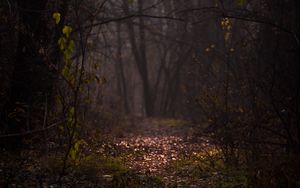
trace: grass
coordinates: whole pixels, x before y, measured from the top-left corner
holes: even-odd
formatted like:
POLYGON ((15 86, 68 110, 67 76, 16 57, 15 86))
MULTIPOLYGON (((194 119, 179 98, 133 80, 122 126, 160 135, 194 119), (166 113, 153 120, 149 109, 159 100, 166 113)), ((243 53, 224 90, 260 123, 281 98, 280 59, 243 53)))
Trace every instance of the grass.
POLYGON ((201 185, 205 187, 231 188, 233 187, 246 188, 248 184, 247 176, 244 170, 231 167, 225 165, 222 159, 221 153, 216 149, 208 149, 210 150, 191 154, 190 156, 182 156, 177 160, 175 161, 168 167, 171 171, 176 172, 177 175, 181 177, 188 177, 189 181, 184 183, 188 185, 194 184, 201 185))
MULTIPOLYGON (((79 165, 69 164, 67 171, 67 177, 68 181, 64 183, 77 182, 76 186, 81 184, 84 185, 89 185, 99 187, 156 187, 163 187, 163 184, 161 178, 155 177, 139 174, 127 168, 123 161, 123 157, 113 157, 103 156, 92 154, 81 159, 79 165)), ((55 157, 53 156, 49 158, 48 165, 48 169, 53 173, 57 173, 61 169, 62 161, 62 157, 55 157)))

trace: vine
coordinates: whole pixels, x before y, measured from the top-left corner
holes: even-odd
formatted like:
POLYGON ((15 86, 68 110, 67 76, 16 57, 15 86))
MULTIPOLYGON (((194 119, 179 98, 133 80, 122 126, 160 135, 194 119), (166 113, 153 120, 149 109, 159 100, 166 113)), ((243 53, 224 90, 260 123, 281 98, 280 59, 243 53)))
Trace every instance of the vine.
MULTIPOLYGON (((61 176, 64 175, 66 166, 68 159, 76 165, 80 164, 79 163, 79 149, 82 142, 79 134, 78 130, 80 126, 79 123, 79 119, 77 114, 77 110, 76 106, 77 102, 77 90, 74 90, 74 102, 71 104, 69 104, 66 113, 66 128, 68 135, 68 148, 65 156, 63 162, 63 167, 62 171, 61 176)), ((62 28, 62 32, 57 42, 58 47, 63 57, 63 65, 61 75, 64 79, 70 86, 73 90, 75 88, 76 72, 72 71, 72 61, 71 59, 76 47, 74 41, 71 37, 72 27, 68 25, 64 25, 62 28)), ((59 25, 61 18, 61 13, 55 12, 52 16, 54 20, 56 25, 59 25)), ((63 131, 64 129, 62 126, 61 128, 63 131)))

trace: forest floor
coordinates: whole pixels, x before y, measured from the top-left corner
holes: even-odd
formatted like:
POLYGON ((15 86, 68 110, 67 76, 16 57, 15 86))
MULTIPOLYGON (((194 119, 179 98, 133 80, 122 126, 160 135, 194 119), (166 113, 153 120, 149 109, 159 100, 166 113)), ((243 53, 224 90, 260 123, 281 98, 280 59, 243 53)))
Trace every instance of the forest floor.
MULTIPOLYGON (((244 187, 245 177, 240 171, 226 168, 223 163, 221 152, 211 142, 202 132, 202 128, 190 122, 176 119, 149 118, 151 119, 138 118, 112 122, 108 122, 105 128, 105 122, 93 122, 91 127, 85 129, 87 133, 81 140, 80 148, 77 152, 75 161, 69 160, 67 162, 64 176, 61 176, 62 165, 65 152, 57 141, 48 141, 46 150, 44 141, 34 147, 25 149, 17 155, 8 153, 4 151, 0 153, 0 187, 50 187, 54 188, 63 187, 109 187, 150 187, 195 187, 199 188, 222 187, 244 187), (99 128, 97 124, 103 125, 99 128)), ((30 142, 35 142, 32 138, 30 142)))
POLYGON ((136 120, 128 125, 120 125, 113 127, 102 136, 105 141, 98 146, 98 153, 104 153, 108 151, 109 155, 119 158, 123 161, 126 167, 140 174, 158 178, 163 183, 163 187, 212 187, 216 186, 215 181, 221 178, 222 175, 217 163, 218 163, 219 151, 214 145, 210 143, 209 138, 205 136, 201 132, 201 128, 186 121, 174 119, 143 119, 136 120))

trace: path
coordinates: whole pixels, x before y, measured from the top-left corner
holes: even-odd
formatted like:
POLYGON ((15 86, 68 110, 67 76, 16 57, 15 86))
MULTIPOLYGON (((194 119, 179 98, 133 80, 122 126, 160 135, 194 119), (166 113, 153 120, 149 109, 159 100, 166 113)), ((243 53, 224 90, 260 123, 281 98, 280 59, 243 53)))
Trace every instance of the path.
POLYGON ((197 129, 185 123, 171 121, 161 123, 160 121, 148 120, 143 120, 133 130, 119 138, 114 138, 113 144, 118 154, 116 155, 125 155, 126 164, 129 168, 142 173, 162 177, 166 185, 175 185, 180 187, 180 184, 185 184, 189 177, 183 177, 187 175, 179 175, 169 167, 184 156, 190 156, 198 153, 204 149, 210 147, 207 139, 205 139, 197 134, 197 129))

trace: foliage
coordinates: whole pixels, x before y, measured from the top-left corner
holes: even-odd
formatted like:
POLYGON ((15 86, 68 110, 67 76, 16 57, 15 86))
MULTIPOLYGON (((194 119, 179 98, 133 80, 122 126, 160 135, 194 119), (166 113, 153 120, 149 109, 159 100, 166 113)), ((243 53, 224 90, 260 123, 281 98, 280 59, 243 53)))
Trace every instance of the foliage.
MULTIPOLYGON (((80 147, 82 141, 80 138, 79 130, 80 126, 79 122, 80 122, 78 114, 77 103, 78 105, 78 98, 75 96, 79 95, 79 90, 75 90, 75 80, 77 72, 72 70, 72 62, 71 57, 74 52, 75 48, 75 44, 74 40, 72 40, 70 36, 72 31, 72 26, 64 25, 62 29, 62 34, 58 40, 57 44, 63 56, 63 62, 62 75, 71 87, 74 93, 73 99, 74 101, 70 104, 63 104, 68 105, 66 113, 66 128, 63 130, 67 131, 68 139, 68 147, 62 168, 62 175, 64 172, 67 164, 67 160, 69 160, 75 164, 75 165, 79 165, 80 155, 79 157, 80 147)), ((52 14, 56 24, 58 25, 60 21, 60 13, 56 12, 52 14)))
POLYGON ((52 16, 52 17, 55 21, 56 24, 60 24, 59 23, 61 19, 61 14, 58 12, 54 12, 52 16))
MULTIPOLYGON (((83 183, 86 184, 88 183, 94 186, 103 187, 148 187, 157 186, 161 187, 162 183, 160 179, 143 175, 141 175, 129 170, 123 163, 121 159, 99 155, 91 154, 81 159, 79 164, 75 165, 70 162, 68 170, 68 175, 71 179, 76 177, 78 179, 83 183)), ((52 172, 59 169, 63 162, 61 158, 49 158, 49 168, 52 169, 52 172)))
POLYGON ((174 171, 178 174, 189 177, 191 182, 186 182, 187 185, 197 182, 205 186, 223 188, 228 188, 237 187, 244 188, 248 187, 248 179, 247 175, 244 170, 240 169, 224 164, 220 151, 212 148, 204 152, 194 153, 190 156, 183 156, 178 160, 174 161, 169 168, 174 171))
POLYGON ((232 20, 230 18, 224 17, 226 18, 222 18, 221 22, 221 26, 224 32, 224 39, 227 43, 230 39, 232 34, 231 29, 232 31, 232 20))

